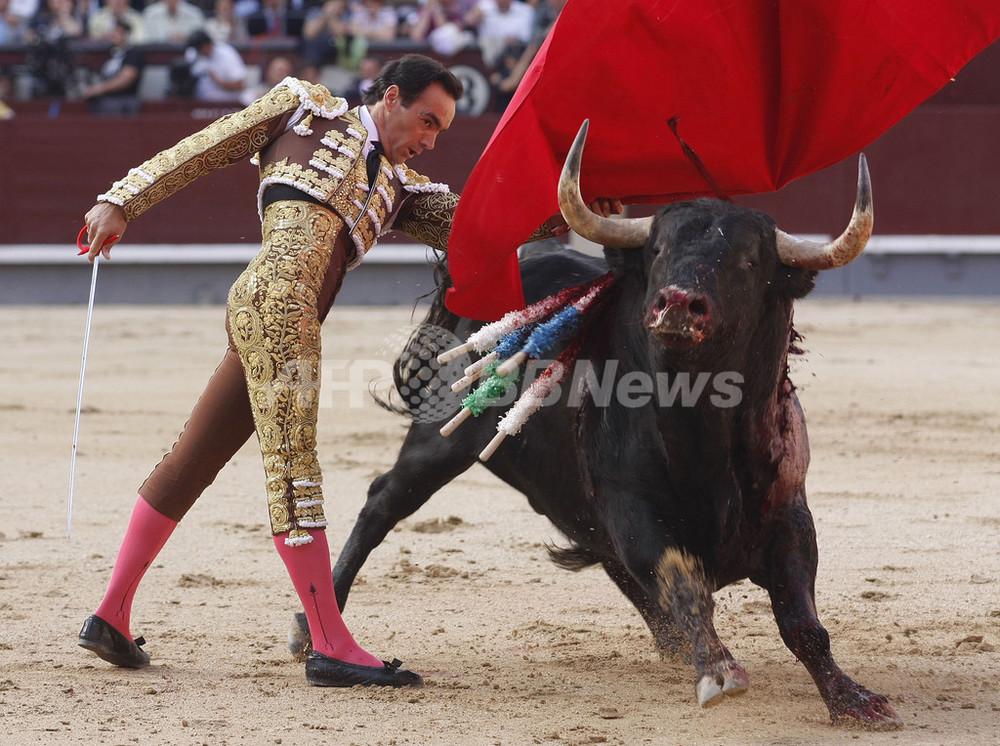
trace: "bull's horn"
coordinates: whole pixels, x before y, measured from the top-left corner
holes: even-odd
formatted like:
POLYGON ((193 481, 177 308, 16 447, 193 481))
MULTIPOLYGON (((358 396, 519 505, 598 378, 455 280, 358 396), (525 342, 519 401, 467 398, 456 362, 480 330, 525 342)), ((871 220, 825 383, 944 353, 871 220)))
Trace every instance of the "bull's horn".
POLYGON ((816 242, 796 237, 776 228, 777 251, 782 262, 787 265, 809 270, 824 270, 844 266, 858 257, 865 247, 872 233, 873 222, 872 190, 866 158, 862 153, 859 160, 859 172, 856 202, 850 223, 843 233, 836 239, 827 243, 816 242))
POLYGON ((653 218, 611 219, 600 216, 590 210, 583 200, 579 186, 580 169, 583 147, 589 127, 589 120, 585 120, 582 125, 569 152, 561 173, 558 189, 558 198, 560 210, 568 225, 579 235, 589 240, 611 248, 631 248, 644 246, 652 226, 653 218))

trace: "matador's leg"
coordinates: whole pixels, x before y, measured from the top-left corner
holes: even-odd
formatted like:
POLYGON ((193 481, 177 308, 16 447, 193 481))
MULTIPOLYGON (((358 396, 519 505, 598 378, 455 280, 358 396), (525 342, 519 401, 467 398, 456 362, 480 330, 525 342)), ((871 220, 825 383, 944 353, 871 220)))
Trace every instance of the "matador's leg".
POLYGON ((263 456, 270 521, 273 535, 287 534, 286 543, 291 546, 312 541, 308 529, 325 527, 321 486, 322 480, 316 450, 316 430, 321 352, 320 325, 317 310, 317 298, 328 270, 343 271, 329 266, 337 235, 344 223, 331 210, 303 201, 279 201, 267 207, 264 217, 262 250, 233 285, 229 297, 229 321, 232 338, 243 364, 251 408, 263 456))
POLYGON ((177 524, 232 456, 254 432, 242 365, 235 349, 231 345, 194 408, 184 429, 171 450, 156 467, 141 487, 104 596, 94 615, 98 620, 89 619, 81 632, 80 644, 113 663, 128 667, 140 667, 148 663, 148 655, 133 643, 130 628, 132 603, 143 577, 172 533, 177 524), (121 635, 117 638, 108 626, 121 635))
POLYGON ((350 685, 357 674, 366 682, 401 686, 420 682, 418 675, 382 669, 382 662, 359 646, 341 618, 332 583, 329 549, 325 538, 321 472, 316 451, 316 436, 321 346, 317 299, 330 273, 344 273, 347 260, 342 252, 336 252, 337 266, 329 266, 343 222, 333 212, 305 201, 277 201, 265 208, 262 250, 233 286, 228 300, 231 336, 244 365, 248 393, 263 456, 270 521, 276 547, 288 571, 307 616, 314 648, 306 667, 308 682, 320 685, 350 685), (357 667, 345 675, 344 664, 357 667))

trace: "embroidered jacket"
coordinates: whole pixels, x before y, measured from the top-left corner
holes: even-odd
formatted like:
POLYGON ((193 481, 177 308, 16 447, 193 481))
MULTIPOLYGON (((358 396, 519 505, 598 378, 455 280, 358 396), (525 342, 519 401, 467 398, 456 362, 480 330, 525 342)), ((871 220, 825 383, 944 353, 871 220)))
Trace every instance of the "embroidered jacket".
POLYGON ((349 111, 345 100, 332 96, 326 88, 289 77, 245 109, 223 117, 133 169, 97 199, 121 206, 129 221, 209 171, 252 157, 260 168, 259 201, 268 187, 275 184, 291 185, 329 206, 344 220, 357 251, 348 269, 356 267, 381 235, 395 228, 434 248, 445 251, 458 196, 443 184, 438 184, 403 165, 393 166, 384 155, 373 187, 369 190, 365 159, 360 155, 368 135, 356 108, 349 111))

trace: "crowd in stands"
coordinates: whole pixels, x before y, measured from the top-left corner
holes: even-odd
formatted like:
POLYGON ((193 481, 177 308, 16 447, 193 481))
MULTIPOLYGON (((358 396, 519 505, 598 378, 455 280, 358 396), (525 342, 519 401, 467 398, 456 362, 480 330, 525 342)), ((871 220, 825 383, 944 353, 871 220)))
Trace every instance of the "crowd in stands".
MULTIPOLYGON (((127 113, 138 109, 138 83, 144 67, 143 45, 177 45, 179 58, 171 68, 171 95, 188 95, 202 101, 246 103, 288 74, 319 81, 323 67, 336 66, 354 74, 349 90, 334 92, 358 100, 366 82, 377 73, 382 62, 370 53, 371 45, 401 39, 423 43, 443 58, 473 46, 479 49, 501 110, 566 0, 0 0, 0 47, 23 45, 33 78, 33 96, 74 96, 86 99, 95 113, 127 113), (107 63, 84 80, 74 68, 70 50, 73 39, 107 43, 107 63), (288 40, 287 51, 254 62, 261 65, 260 84, 250 80, 242 52, 260 39, 288 40)), ((0 80, 10 73, 0 70, 0 80)))

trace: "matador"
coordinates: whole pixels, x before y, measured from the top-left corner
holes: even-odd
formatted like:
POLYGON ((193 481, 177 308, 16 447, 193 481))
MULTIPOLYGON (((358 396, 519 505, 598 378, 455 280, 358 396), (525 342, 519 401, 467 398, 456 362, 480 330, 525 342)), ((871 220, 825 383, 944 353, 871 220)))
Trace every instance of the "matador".
MULTIPOLYGON (((445 251, 458 195, 410 169, 405 161, 435 146, 437 136, 449 128, 463 91, 461 82, 440 63, 415 53, 387 64, 365 96, 363 105, 353 109, 322 86, 289 77, 247 108, 224 117, 151 158, 114 183, 86 215, 91 262, 119 239, 130 221, 207 172, 250 158, 259 165, 262 242, 260 251, 231 287, 227 304, 228 349, 175 444, 141 486, 104 599, 80 631, 79 644, 115 665, 136 669, 150 664, 143 637, 132 639, 130 624, 133 597, 143 576, 183 516, 239 448, 256 432, 262 453, 270 524, 275 544, 306 612, 313 649, 306 662, 306 680, 318 686, 421 686, 421 676, 368 653, 354 639, 340 615, 333 589, 316 434, 321 350, 320 329, 347 272, 358 265, 383 233, 396 229, 438 250, 445 251)), ((550 234, 544 225, 533 238, 550 234)))

